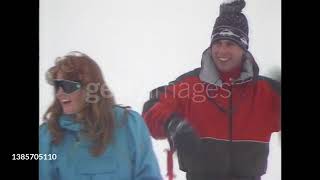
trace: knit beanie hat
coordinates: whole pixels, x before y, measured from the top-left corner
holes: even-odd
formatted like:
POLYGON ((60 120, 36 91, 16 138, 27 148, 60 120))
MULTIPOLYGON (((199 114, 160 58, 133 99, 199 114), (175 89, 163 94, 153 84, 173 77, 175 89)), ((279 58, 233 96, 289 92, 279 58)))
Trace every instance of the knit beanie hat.
POLYGON ((235 42, 241 47, 245 50, 247 50, 249 46, 248 29, 248 24, 246 16, 241 12, 243 8, 244 8, 246 4, 244 0, 226 0, 225 2, 220 5, 220 13, 215 22, 211 37, 211 44, 216 41, 222 39, 226 39, 231 40, 235 42))

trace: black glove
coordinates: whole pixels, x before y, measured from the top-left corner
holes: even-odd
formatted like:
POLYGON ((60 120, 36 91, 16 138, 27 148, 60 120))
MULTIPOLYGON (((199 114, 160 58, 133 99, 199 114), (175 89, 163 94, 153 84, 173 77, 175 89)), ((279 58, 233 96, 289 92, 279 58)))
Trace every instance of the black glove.
POLYGON ((169 120, 166 125, 166 130, 169 141, 169 142, 171 149, 176 150, 176 149, 181 153, 187 153, 187 154, 195 152, 199 144, 200 140, 198 136, 195 132, 191 125, 179 115, 173 114, 169 120))

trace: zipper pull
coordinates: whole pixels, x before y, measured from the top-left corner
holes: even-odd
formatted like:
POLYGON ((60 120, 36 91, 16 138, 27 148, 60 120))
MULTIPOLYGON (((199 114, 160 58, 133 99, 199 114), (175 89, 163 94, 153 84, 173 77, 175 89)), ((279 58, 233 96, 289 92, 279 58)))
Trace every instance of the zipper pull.
POLYGON ((77 147, 80 143, 80 137, 79 133, 80 132, 76 133, 75 138, 75 147, 77 147))

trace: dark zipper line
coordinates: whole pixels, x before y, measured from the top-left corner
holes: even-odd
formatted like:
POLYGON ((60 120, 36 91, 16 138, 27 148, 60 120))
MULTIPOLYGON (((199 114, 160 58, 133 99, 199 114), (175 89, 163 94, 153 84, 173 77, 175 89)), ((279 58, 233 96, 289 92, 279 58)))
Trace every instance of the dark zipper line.
POLYGON ((230 90, 231 94, 230 92, 229 107, 229 112, 228 110, 229 116, 228 114, 229 118, 229 134, 230 142, 232 142, 233 134, 233 130, 232 132, 233 128, 233 107, 232 102, 233 104, 232 99, 232 85, 230 86, 230 90))
POLYGON ((232 97, 232 83, 230 87, 230 92, 229 107, 228 118, 229 116, 229 137, 230 141, 229 146, 229 159, 230 163, 228 164, 230 164, 229 171, 230 171, 229 173, 231 174, 233 168, 232 161, 232 145, 233 131, 232 133, 233 127, 233 114, 232 97))
POLYGON ((208 97, 208 100, 214 104, 214 105, 218 107, 218 108, 221 112, 225 113, 228 111, 220 105, 213 99, 210 97, 208 97))

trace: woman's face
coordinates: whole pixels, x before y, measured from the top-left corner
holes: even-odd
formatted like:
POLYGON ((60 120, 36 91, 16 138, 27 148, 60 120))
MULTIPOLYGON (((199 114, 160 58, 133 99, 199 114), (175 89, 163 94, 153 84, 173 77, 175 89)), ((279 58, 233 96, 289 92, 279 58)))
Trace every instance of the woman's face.
MULTIPOLYGON (((54 89, 56 89, 55 94, 56 92, 56 97, 60 104, 61 104, 64 114, 75 114, 79 112, 84 108, 85 104, 85 93, 82 87, 78 86, 80 88, 78 88, 70 93, 65 91, 62 87, 64 85, 59 85, 54 89)), ((57 74, 57 78, 55 79, 63 80, 65 80, 64 79, 61 72, 58 72, 57 74)), ((71 81, 71 87, 73 84, 72 83, 71 81)), ((70 88, 70 84, 66 84, 69 85, 70 88)), ((65 82, 69 83, 68 81, 65 82)))

